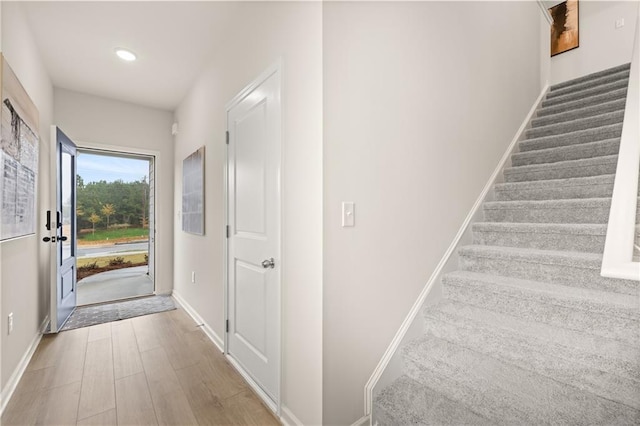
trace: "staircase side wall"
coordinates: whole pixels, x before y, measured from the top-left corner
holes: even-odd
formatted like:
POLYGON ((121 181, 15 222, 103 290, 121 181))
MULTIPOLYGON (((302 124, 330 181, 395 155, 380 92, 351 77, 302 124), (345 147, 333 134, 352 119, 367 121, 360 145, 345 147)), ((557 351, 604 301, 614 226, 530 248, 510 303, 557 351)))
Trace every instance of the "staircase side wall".
POLYGON ((324 424, 350 424, 363 416, 364 386, 393 337, 444 254, 540 92, 540 12, 536 2, 383 2, 330 2, 323 5, 324 165, 323 416, 324 424), (341 202, 355 201, 355 228, 341 227, 341 202))

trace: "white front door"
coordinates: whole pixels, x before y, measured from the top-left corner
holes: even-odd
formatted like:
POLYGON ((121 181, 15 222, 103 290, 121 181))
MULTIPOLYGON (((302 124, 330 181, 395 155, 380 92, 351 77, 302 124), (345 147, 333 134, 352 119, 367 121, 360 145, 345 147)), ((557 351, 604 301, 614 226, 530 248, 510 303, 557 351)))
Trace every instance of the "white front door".
POLYGON ((227 353, 276 405, 279 399, 280 349, 280 273, 281 269, 280 240, 280 197, 281 129, 280 68, 274 68, 266 73, 236 97, 227 107, 228 151, 228 222, 229 228, 227 278, 228 312, 227 353))
POLYGON ((45 242, 51 243, 53 248, 51 258, 52 265, 50 331, 55 332, 59 331, 76 307, 77 290, 76 283, 76 145, 58 128, 52 125, 52 139, 55 143, 55 164, 52 168, 54 173, 52 181, 55 185, 55 209, 48 212, 48 228, 50 232, 50 236, 45 238, 45 242))

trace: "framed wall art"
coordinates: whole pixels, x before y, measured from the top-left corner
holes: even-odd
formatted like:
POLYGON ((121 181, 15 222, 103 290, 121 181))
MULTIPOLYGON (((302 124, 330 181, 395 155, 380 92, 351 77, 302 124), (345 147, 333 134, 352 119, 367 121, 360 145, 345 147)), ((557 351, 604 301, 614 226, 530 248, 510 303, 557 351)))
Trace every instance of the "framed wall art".
POLYGON ((551 27, 551 57, 579 47, 579 13, 578 0, 567 0, 549 9, 550 14, 553 20, 551 27))
POLYGON ((182 231, 198 235, 204 235, 204 163, 205 147, 203 146, 188 156, 183 162, 182 209, 182 231))
POLYGON ((0 57, 1 102, 0 151, 0 202, 1 206, 0 221, 0 242, 36 233, 37 206, 36 200, 38 169, 39 141, 39 114, 35 105, 30 98, 7 62, 4 57, 0 57))

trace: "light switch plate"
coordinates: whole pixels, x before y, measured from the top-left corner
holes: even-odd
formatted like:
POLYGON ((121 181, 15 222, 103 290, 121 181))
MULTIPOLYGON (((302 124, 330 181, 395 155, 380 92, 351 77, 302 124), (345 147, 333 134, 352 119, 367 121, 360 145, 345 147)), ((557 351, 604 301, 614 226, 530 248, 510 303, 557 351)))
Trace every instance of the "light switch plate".
POLYGON ((617 18, 615 24, 615 28, 618 29, 624 27, 625 24, 624 19, 625 18, 617 18))
POLYGON ((351 227, 355 226, 355 202, 342 202, 342 227, 351 227))

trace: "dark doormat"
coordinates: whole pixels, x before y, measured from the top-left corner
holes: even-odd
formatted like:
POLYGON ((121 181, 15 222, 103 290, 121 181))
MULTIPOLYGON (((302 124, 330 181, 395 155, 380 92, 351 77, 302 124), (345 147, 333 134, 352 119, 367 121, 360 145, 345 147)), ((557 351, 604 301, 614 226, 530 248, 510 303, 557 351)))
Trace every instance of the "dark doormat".
POLYGON ((62 331, 85 327, 115 321, 156 313, 177 309, 171 296, 165 295, 163 296, 154 296, 138 298, 131 300, 78 307, 69 318, 61 330, 62 331))

